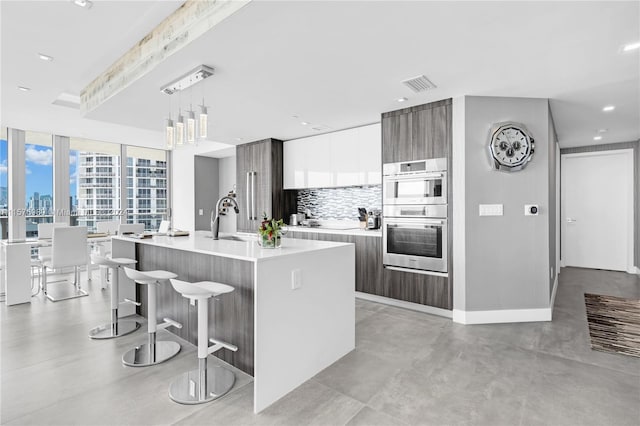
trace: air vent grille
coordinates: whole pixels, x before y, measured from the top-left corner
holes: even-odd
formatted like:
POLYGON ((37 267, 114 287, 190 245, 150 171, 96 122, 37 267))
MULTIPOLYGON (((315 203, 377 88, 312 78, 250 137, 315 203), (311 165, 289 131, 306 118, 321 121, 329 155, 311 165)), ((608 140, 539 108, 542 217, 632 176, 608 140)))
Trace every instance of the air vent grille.
POLYGON ((417 93, 429 90, 436 88, 436 85, 434 84, 428 79, 423 75, 415 77, 402 81, 403 85, 404 84, 417 93))

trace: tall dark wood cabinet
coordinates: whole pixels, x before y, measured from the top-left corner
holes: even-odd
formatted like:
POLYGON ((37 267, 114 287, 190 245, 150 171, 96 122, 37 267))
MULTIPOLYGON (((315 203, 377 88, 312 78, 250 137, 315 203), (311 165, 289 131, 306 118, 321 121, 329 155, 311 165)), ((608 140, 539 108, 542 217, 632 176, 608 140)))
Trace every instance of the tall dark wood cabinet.
POLYGON ((451 98, 441 101, 385 113, 382 114, 382 157, 383 163, 389 163, 430 158, 450 157, 449 153, 451 145, 451 98))
POLYGON ((452 99, 446 99, 439 101, 382 114, 382 162, 388 163, 444 157, 448 159, 448 260, 448 277, 444 277, 384 269, 382 276, 382 290, 377 294, 396 299, 451 310, 453 303, 452 285, 453 281, 452 254, 452 110, 452 99))
POLYGON ((253 232, 257 231, 264 212, 270 218, 285 218, 289 211, 295 208, 292 198, 294 194, 283 189, 283 141, 275 139, 267 139, 236 146, 236 186, 237 198, 240 209, 237 220, 237 230, 245 232, 253 232))

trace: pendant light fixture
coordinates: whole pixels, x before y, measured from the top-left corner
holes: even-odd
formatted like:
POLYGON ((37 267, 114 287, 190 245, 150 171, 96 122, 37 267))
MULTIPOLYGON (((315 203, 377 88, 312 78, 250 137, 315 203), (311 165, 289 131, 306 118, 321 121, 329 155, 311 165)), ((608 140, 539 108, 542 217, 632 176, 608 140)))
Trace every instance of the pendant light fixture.
POLYGON ((174 145, 174 127, 173 120, 170 118, 166 120, 166 145, 167 149, 173 149, 174 145))
MULTIPOLYGON (((181 146, 185 144, 185 139, 188 144, 194 144, 196 139, 206 139, 208 136, 208 112, 204 100, 204 85, 203 88, 203 99, 198 118, 197 128, 196 125, 196 118, 191 103, 186 114, 186 122, 179 105, 178 115, 175 126, 170 114, 167 121, 166 134, 166 143, 167 149, 172 149, 181 146)), ((169 95, 180 92, 209 77, 214 74, 214 69, 205 65, 201 65, 161 88, 162 92, 169 95)))
POLYGON ((187 142, 192 145, 195 141, 196 134, 195 121, 195 114, 191 106, 191 108, 188 113, 187 118, 187 142))
POLYGON ((204 104, 204 96, 203 98, 202 105, 200 105, 201 111, 200 110, 199 121, 199 138, 201 139, 205 139, 207 138, 208 130, 208 119, 207 108, 204 104))
POLYGON ((179 108, 178 116, 175 127, 176 136, 175 137, 176 142, 176 146, 181 146, 184 144, 185 134, 184 118, 182 114, 180 109, 179 108))

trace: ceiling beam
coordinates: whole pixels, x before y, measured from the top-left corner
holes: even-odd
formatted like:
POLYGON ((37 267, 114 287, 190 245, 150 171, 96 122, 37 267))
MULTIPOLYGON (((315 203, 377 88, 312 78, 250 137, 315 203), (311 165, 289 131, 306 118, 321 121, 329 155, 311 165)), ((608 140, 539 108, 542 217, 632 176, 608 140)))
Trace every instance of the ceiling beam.
POLYGON ((188 0, 163 21, 113 64, 83 89, 80 95, 80 109, 83 114, 88 113, 151 71, 163 61, 186 46, 243 7, 252 0, 188 0))

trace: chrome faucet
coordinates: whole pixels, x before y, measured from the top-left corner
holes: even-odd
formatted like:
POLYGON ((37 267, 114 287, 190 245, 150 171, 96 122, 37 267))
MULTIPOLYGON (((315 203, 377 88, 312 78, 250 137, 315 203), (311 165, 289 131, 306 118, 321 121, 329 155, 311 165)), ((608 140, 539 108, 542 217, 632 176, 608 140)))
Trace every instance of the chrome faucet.
POLYGON ((220 215, 223 201, 228 201, 232 204, 236 214, 240 213, 239 212, 239 208, 237 203, 235 199, 229 196, 224 196, 217 201, 215 210, 211 211, 211 227, 212 237, 214 240, 218 240, 219 231, 220 215), (215 212, 215 217, 213 216, 215 212))

